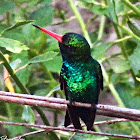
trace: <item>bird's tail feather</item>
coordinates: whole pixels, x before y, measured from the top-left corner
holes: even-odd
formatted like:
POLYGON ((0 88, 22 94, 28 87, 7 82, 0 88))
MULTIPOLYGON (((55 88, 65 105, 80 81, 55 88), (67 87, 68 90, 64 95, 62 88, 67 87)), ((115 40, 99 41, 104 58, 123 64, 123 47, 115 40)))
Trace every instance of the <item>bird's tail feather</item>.
POLYGON ((64 125, 66 128, 69 124, 70 126, 71 121, 73 124, 75 129, 82 129, 80 122, 80 117, 86 125, 87 126, 87 130, 95 130, 93 129, 93 125, 95 118, 96 110, 95 105, 92 105, 91 108, 77 107, 72 105, 68 105, 68 110, 66 112, 65 120, 64 125))

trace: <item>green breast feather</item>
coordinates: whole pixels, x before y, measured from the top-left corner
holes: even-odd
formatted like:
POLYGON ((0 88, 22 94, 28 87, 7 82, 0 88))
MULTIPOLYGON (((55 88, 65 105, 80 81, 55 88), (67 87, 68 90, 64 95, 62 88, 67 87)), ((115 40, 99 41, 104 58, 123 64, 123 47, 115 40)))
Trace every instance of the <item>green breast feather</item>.
POLYGON ((94 64, 90 63, 74 63, 68 64, 70 63, 64 63, 65 67, 67 67, 67 70, 62 67, 61 74, 66 81, 67 84, 66 91, 65 91, 67 95, 69 100, 71 101, 75 101, 91 103, 96 102, 98 96, 97 83, 96 70, 94 66, 90 66, 94 64))

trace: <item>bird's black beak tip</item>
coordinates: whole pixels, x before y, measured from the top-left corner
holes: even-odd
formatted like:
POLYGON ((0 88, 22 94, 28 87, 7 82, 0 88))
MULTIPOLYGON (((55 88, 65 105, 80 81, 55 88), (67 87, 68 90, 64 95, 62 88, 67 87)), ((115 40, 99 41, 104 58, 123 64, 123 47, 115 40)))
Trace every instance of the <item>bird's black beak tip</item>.
POLYGON ((31 25, 35 27, 39 29, 40 29, 40 27, 34 24, 31 25))

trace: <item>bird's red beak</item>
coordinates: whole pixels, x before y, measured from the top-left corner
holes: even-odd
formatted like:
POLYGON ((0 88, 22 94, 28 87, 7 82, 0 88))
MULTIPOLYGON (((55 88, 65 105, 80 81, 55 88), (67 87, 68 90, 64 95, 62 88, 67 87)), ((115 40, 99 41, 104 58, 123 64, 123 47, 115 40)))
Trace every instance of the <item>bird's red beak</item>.
POLYGON ((56 39, 61 43, 62 43, 62 37, 64 37, 53 32, 47 30, 38 26, 34 24, 32 24, 33 26, 37 28, 51 36, 56 39))

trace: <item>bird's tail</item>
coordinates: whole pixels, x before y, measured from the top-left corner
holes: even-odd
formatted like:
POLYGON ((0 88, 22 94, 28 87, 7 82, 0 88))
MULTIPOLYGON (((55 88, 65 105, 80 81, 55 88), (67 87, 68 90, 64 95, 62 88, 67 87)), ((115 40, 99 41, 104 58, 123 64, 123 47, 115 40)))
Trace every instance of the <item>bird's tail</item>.
POLYGON ((88 108, 80 107, 79 110, 80 113, 79 114, 80 117, 86 125, 87 126, 87 130, 94 130, 93 127, 94 119, 95 121, 96 110, 95 106, 92 105, 91 108, 88 108))
POLYGON ((82 129, 80 122, 80 117, 86 125, 87 126, 87 130, 95 130, 93 129, 93 125, 95 118, 96 110, 95 105, 92 105, 91 108, 79 107, 74 106, 72 105, 68 105, 68 110, 66 112, 64 126, 66 127, 71 124, 72 121, 73 124, 75 129, 82 129))

